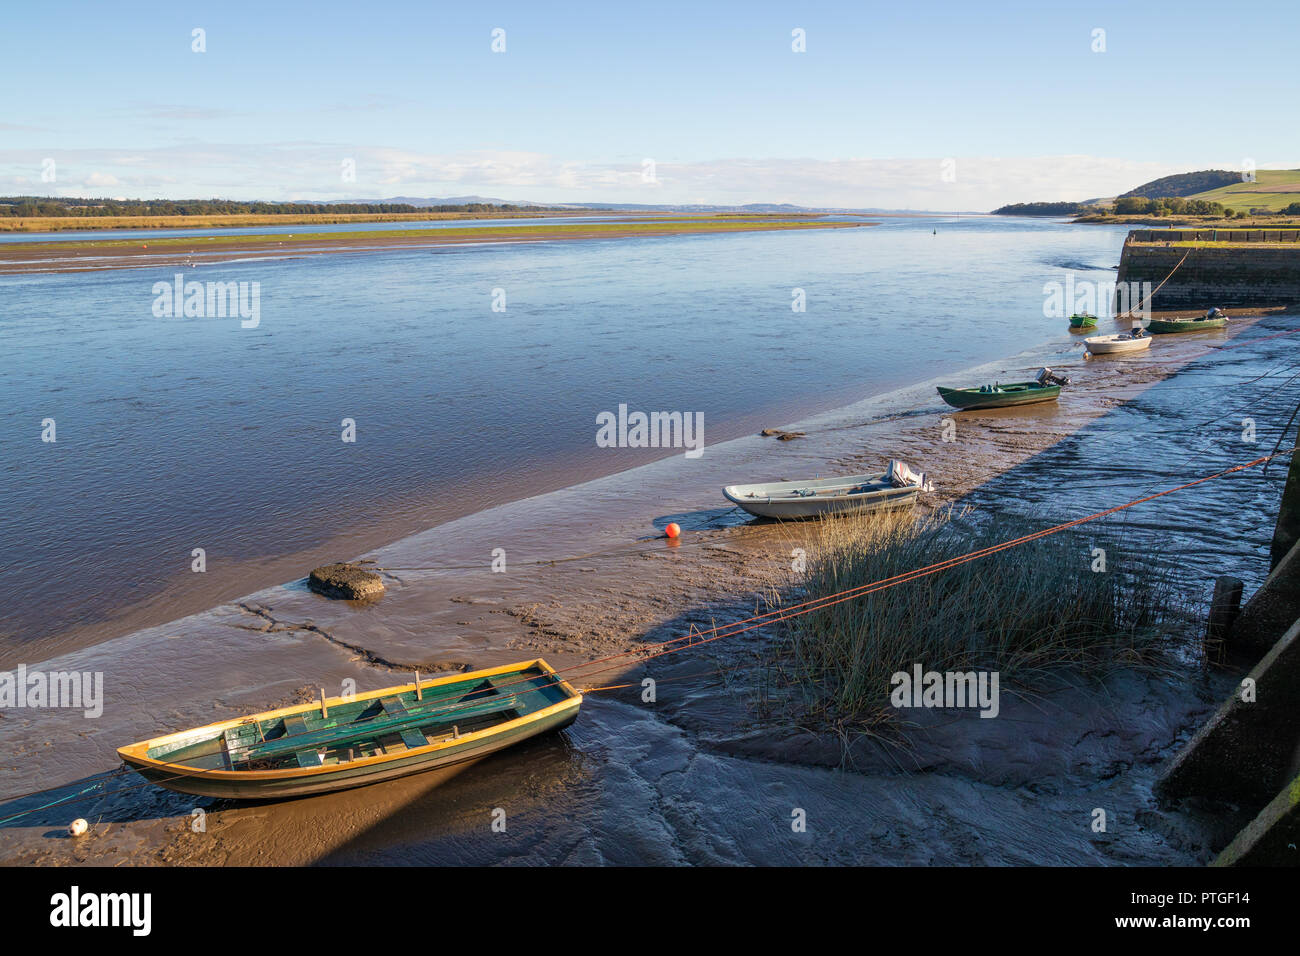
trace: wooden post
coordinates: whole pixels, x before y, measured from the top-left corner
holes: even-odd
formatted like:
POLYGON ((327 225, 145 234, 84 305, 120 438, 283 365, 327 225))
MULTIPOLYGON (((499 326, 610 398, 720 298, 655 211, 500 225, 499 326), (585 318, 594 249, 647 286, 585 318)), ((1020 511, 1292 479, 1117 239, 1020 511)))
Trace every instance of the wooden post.
POLYGON ((323 688, 320 688, 321 710, 322 718, 328 718, 328 711, 326 702, 325 692, 323 688))
POLYGON ((1225 646, 1230 639, 1232 625, 1240 612, 1244 583, 1241 579, 1230 576, 1221 576, 1215 580, 1205 639, 1206 654, 1217 660, 1222 659, 1225 646))
POLYGON ((422 701, 422 689, 420 685, 420 679, 419 672, 418 669, 415 673, 415 688, 417 701, 422 701))

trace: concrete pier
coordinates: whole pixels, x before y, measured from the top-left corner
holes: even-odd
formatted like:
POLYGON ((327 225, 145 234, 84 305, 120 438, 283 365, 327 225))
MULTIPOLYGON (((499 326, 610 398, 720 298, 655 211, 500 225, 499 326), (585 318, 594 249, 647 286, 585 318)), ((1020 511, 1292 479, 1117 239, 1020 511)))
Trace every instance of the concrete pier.
POLYGON ((1296 622, 1243 680, 1234 693, 1171 762, 1157 786, 1157 793, 1170 800, 1196 795, 1258 809, 1270 801, 1294 774, 1293 764, 1300 735, 1300 708, 1297 703, 1300 680, 1300 621, 1296 622))
POLYGON ((1265 807, 1255 819, 1242 830, 1214 861, 1213 866, 1300 866, 1300 776, 1297 776, 1265 807))
POLYGON ((1271 567, 1275 568, 1300 540, 1300 454, 1292 455, 1271 547, 1271 567))
POLYGON ((1227 229, 1169 230, 1144 229, 1131 231, 1123 249, 1116 283, 1150 282, 1153 288, 1170 279, 1153 297, 1150 307, 1153 311, 1206 310, 1211 307, 1260 307, 1300 303, 1300 229, 1227 229))
POLYGON ((1216 866, 1255 865, 1300 865, 1300 688, 1300 463, 1292 456, 1270 551, 1271 574, 1237 615, 1233 615, 1242 591, 1240 580, 1224 576, 1216 580, 1206 637, 1207 648, 1258 661, 1227 701, 1170 762, 1155 788, 1161 799, 1206 798, 1256 811, 1257 815, 1214 860, 1216 866))
POLYGON ((1286 556, 1278 563, 1264 583, 1245 604, 1232 626, 1231 645, 1233 652, 1257 658, 1267 653, 1277 640, 1300 616, 1300 546, 1293 546, 1286 556))

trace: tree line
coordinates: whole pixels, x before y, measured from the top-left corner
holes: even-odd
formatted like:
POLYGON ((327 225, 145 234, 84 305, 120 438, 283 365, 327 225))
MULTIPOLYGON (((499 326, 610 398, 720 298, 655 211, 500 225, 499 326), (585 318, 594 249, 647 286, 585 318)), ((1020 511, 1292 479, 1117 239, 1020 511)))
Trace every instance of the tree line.
POLYGON ((1114 212, 1121 215, 1144 214, 1157 216, 1178 215, 1186 215, 1212 217, 1222 217, 1230 215, 1230 211, 1220 203, 1208 200, 1188 199, 1177 197, 1165 197, 1151 198, 1135 196, 1124 196, 1116 199, 1114 206, 1114 212))
MULTIPOLYGON (((1236 212, 1215 201, 1174 197, 1149 198, 1137 196, 1124 196, 1116 199, 1113 205, 1089 204, 1066 202, 1038 202, 1007 205, 994 210, 994 215, 1047 216, 1080 215, 1090 213, 1103 214, 1167 216, 1181 215, 1211 218, 1230 218, 1248 215, 1244 212, 1236 212)), ((1281 211, 1286 214, 1300 213, 1300 202, 1281 211)))
POLYGON ((993 211, 995 215, 1045 216, 1077 215, 1085 210, 1084 204, 1072 202, 1034 202, 1005 205, 993 211))
POLYGON ((480 203, 417 206, 405 203, 319 203, 212 200, 126 200, 19 196, 0 198, 0 216, 16 217, 121 216, 202 216, 247 214, 252 215, 371 214, 465 212, 508 212, 549 210, 549 207, 480 203))

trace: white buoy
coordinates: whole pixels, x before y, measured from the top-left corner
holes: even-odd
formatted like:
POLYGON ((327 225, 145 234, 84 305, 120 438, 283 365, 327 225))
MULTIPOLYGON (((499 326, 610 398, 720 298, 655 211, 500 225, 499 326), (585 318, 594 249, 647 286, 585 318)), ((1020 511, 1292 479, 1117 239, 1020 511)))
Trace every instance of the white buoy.
POLYGON ((87 833, 89 828, 88 823, 84 818, 79 818, 71 822, 68 828, 69 834, 73 837, 78 837, 87 833))

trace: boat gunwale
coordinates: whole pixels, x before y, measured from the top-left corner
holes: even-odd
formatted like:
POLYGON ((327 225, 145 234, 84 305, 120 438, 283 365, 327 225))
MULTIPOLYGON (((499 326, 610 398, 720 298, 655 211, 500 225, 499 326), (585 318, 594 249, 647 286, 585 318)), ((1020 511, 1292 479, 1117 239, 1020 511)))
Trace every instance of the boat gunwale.
MULTIPOLYGON (((505 673, 518 673, 534 667, 541 670, 543 675, 556 678, 553 686, 561 688, 568 696, 564 699, 527 714, 471 732, 395 753, 384 753, 350 760, 343 764, 324 764, 313 767, 292 767, 264 770, 243 770, 216 768, 200 768, 150 757, 147 751, 175 738, 210 733, 209 738, 229 728, 263 720, 319 710, 321 701, 285 707, 176 732, 117 748, 118 755, 134 768, 175 773, 179 776, 232 781, 264 781, 287 780, 337 772, 344 766, 350 768, 372 766, 407 758, 414 754, 431 754, 439 750, 448 750, 494 736, 507 729, 522 727, 570 708, 576 710, 581 706, 583 695, 564 679, 542 658, 419 682, 420 690, 479 677, 490 677, 505 673)), ((414 689, 416 684, 412 682, 348 697, 325 698, 325 706, 370 700, 414 689)))
POLYGON ((1227 328, 1229 320, 1225 318, 1218 318, 1212 319, 1200 318, 1198 319, 1151 319, 1146 327, 1148 332, 1152 334, 1171 334, 1209 330, 1219 330, 1227 328))
POLYGON ((825 500, 840 498, 864 498, 870 495, 882 495, 892 491, 901 492, 911 490, 920 491, 919 487, 913 486, 898 487, 884 482, 889 472, 880 472, 812 479, 725 485, 722 490, 724 497, 743 507, 743 501, 755 502, 825 500), (882 485, 879 489, 857 495, 841 494, 836 495, 775 497, 771 494, 742 499, 739 492, 746 489, 771 488, 775 486, 789 486, 791 491, 811 487, 819 487, 825 490, 832 490, 841 486, 846 489, 861 485, 878 483, 882 485))
POLYGON ((1018 395, 1055 390, 1058 394, 1063 386, 1055 383, 1045 385, 1033 380, 1026 382, 1007 383, 1006 385, 995 384, 1000 391, 982 392, 983 386, 963 387, 935 386, 941 396, 947 393, 975 396, 993 396, 1011 394, 1018 395), (1010 389, 1017 390, 1010 393, 1010 389))

